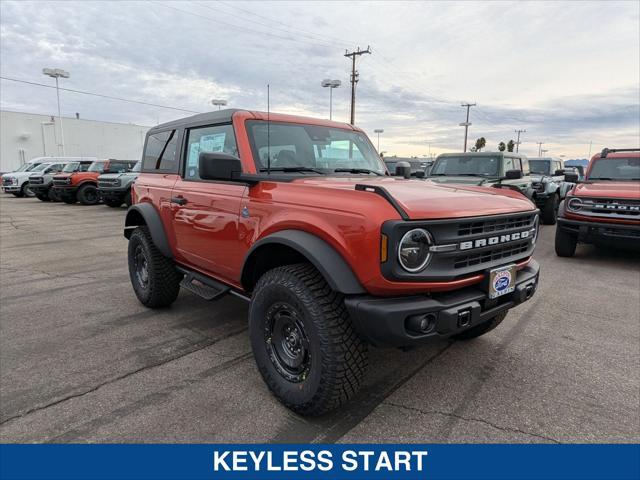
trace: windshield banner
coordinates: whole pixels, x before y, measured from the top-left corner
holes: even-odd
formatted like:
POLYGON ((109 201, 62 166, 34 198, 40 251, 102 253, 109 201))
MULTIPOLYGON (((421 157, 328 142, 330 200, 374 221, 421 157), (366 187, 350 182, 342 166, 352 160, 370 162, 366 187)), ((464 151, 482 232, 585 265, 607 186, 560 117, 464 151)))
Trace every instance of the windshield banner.
POLYGON ((233 444, 113 445, 4 445, 0 446, 0 479, 175 479, 300 479, 499 479, 637 479, 640 475, 640 445, 505 445, 501 444, 481 445, 397 445, 286 445, 233 444))

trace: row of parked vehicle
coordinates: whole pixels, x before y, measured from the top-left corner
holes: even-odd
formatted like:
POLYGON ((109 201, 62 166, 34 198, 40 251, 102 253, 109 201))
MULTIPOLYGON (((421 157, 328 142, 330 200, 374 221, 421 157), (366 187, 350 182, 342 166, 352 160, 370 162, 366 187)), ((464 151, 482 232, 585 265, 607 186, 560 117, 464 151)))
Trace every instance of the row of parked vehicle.
POLYGON ((89 157, 38 157, 23 165, 17 171, 2 175, 2 188, 5 193, 10 193, 17 197, 36 197, 43 202, 63 202, 69 204, 79 202, 84 205, 95 205, 101 201, 111 207, 130 206, 132 202, 131 197, 131 185, 140 172, 140 162, 133 160, 120 160, 114 159, 100 160, 89 157))

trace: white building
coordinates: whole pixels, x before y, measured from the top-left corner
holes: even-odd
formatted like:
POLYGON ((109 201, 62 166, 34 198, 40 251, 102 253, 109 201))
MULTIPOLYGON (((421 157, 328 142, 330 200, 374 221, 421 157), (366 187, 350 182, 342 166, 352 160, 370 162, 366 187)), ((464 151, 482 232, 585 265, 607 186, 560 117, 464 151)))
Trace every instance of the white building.
MULTIPOLYGON (((62 156, 61 132, 58 117, 1 110, 0 115, 0 172, 12 171, 31 158, 43 156, 62 156)), ((131 124, 124 124, 63 117, 62 126, 64 137, 64 152, 66 156, 87 156, 101 158, 140 159, 146 132, 150 127, 131 124)))

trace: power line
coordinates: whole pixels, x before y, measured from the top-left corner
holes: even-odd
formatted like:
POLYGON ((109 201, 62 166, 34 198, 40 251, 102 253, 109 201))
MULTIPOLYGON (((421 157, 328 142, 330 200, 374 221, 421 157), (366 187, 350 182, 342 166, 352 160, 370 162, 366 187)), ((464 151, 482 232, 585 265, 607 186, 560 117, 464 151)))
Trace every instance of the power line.
MULTIPOLYGON (((170 106, 135 100, 101 94, 96 93, 60 87, 59 90, 85 95, 132 103, 161 108, 197 114, 198 113, 204 113, 201 111, 195 111, 177 107, 172 107, 170 106)), ((0 76, 0 79, 20 83, 43 87, 50 88, 56 88, 55 86, 29 81, 18 79, 2 76, 0 76)))
MULTIPOLYGON (((297 31, 299 36, 301 34, 315 40, 329 41, 330 42, 343 47, 353 43, 353 42, 325 35, 313 33, 303 29, 293 27, 286 23, 276 19, 270 18, 228 3, 219 0, 217 3, 236 10, 265 20, 270 23, 259 22, 246 18, 245 16, 241 17, 225 11, 217 10, 219 12, 234 16, 243 20, 260 25, 266 26, 272 29, 276 29, 290 33, 295 33, 292 31, 297 31), (284 26, 287 29, 278 28, 273 26, 274 23, 284 26)), ((213 8, 200 4, 202 6, 211 10, 215 10, 213 8)))
POLYGON ((205 19, 218 25, 223 25, 254 34, 256 33, 267 36, 293 42, 308 44, 316 46, 336 48, 335 46, 328 43, 321 43, 304 40, 275 34, 260 30, 249 30, 248 28, 235 24, 227 22, 200 14, 175 7, 158 1, 154 1, 155 4, 189 15, 203 19, 205 19))

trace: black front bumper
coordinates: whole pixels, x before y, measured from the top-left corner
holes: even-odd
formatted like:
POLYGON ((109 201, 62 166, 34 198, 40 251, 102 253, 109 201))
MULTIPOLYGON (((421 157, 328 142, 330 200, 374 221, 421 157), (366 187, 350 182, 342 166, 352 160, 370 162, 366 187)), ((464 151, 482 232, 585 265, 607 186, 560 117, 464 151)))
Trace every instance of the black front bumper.
POLYGON ((374 346, 387 346, 402 347, 418 345, 434 338, 445 338, 468 329, 490 319, 498 314, 530 299, 537 289, 539 273, 539 265, 534 259, 517 274, 515 292, 490 300, 486 291, 479 286, 468 287, 457 291, 417 296, 387 298, 383 297, 363 296, 346 297, 345 303, 356 329, 362 338, 374 346), (423 334, 411 329, 410 324, 416 319, 427 318, 430 327, 423 334))
POLYGON ((592 221, 581 221, 559 217, 557 221, 557 228, 561 229, 566 232, 577 236, 579 242, 588 243, 608 243, 625 247, 640 248, 640 225, 634 225, 611 223, 592 221))
POLYGON ((29 184, 29 188, 33 193, 37 195, 40 194, 47 194, 52 185, 50 183, 48 184, 29 184))
POLYGON ((98 187, 98 189, 101 199, 109 201, 110 200, 119 200, 123 199, 126 194, 128 189, 117 189, 111 188, 107 189, 98 187))

